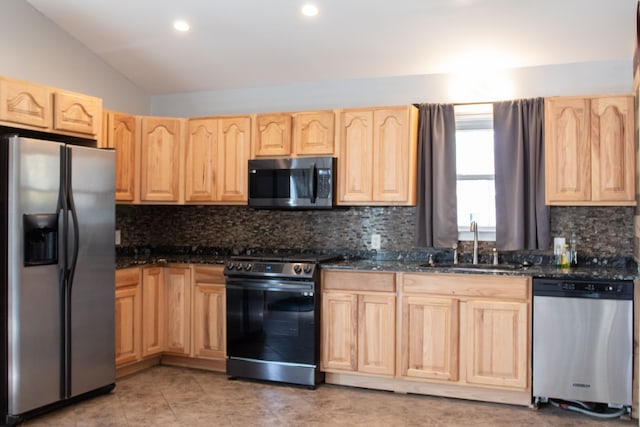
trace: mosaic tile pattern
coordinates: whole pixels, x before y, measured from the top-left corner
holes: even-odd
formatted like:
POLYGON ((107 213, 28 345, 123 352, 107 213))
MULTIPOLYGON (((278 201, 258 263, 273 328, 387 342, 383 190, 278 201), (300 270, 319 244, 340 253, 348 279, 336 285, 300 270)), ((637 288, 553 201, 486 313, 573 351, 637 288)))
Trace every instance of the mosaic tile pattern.
MULTIPOLYGON (((150 246, 227 248, 232 252, 241 253, 248 249, 259 248, 328 251, 359 253, 369 256, 377 254, 370 249, 371 234, 378 233, 382 239, 382 253, 389 253, 391 258, 402 256, 422 258, 433 248, 417 248, 414 243, 414 233, 416 209, 412 207, 359 207, 303 211, 256 210, 245 207, 215 206, 133 206, 119 205, 116 210, 117 228, 122 231, 122 247, 150 246)), ((580 257, 618 257, 629 258, 633 256, 634 234, 633 224, 635 207, 551 207, 551 236, 569 236, 575 230, 578 237, 578 250, 580 257)), ((493 242, 480 242, 481 262, 489 262, 493 242)), ((471 255, 472 242, 460 242, 461 262, 471 255)), ((552 253, 550 248, 546 251, 536 251, 526 255, 547 256, 552 253)), ((445 259, 449 251, 439 251, 445 259)))

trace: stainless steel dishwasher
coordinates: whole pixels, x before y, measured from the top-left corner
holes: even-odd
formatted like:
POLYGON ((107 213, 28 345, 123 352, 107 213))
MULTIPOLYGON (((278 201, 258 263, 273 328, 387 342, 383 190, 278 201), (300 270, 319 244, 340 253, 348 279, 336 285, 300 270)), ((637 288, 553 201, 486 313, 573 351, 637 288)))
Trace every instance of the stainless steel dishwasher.
POLYGON ((533 285, 533 396, 536 403, 556 399, 585 402, 597 402, 618 408, 632 405, 633 305, 633 281, 611 281, 534 278, 533 285))

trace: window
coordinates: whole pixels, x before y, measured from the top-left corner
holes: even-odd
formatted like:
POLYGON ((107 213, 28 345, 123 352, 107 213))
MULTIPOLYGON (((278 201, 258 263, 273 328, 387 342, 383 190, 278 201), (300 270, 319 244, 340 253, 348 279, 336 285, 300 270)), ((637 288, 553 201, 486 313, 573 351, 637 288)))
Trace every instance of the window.
POLYGON ((455 110, 456 132, 456 150, 458 234, 460 240, 473 240, 473 234, 469 231, 471 221, 475 220, 478 224, 479 240, 495 240, 495 185, 493 125, 492 104, 456 105, 455 110))

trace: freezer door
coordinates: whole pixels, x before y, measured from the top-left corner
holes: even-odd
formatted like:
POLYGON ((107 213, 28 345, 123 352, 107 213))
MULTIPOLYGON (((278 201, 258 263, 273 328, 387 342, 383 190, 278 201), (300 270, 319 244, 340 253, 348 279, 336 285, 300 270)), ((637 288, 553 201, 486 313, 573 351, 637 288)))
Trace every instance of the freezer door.
MULTIPOLYGON (((60 292, 58 280, 58 265, 46 262, 38 263, 25 262, 29 252, 25 250, 25 215, 57 215, 61 144, 12 137, 9 141, 8 223, 7 276, 7 382, 7 409, 9 414, 18 414, 59 400, 61 396, 61 331, 60 292)), ((35 248, 38 239, 32 235, 31 239, 35 248)), ((47 239, 48 232, 42 232, 43 242, 47 239)), ((52 228, 50 222, 42 226, 48 229, 52 228)), ((52 247, 49 252, 57 252, 52 247)))
MULTIPOLYGON (((115 342, 114 333, 115 295, 115 203, 114 195, 115 177, 115 152, 78 146, 71 146, 71 193, 77 214, 79 247, 74 277, 71 286, 71 326, 70 359, 71 397, 111 384, 115 383, 115 342)), ((72 234, 75 227, 70 226, 72 234)))

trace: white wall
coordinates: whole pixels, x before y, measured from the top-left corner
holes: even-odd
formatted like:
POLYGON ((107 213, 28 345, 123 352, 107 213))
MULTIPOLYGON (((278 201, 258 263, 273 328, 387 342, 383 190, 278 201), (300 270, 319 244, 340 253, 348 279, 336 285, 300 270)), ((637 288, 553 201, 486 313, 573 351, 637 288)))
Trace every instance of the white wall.
POLYGON ((566 64, 496 71, 480 76, 475 69, 469 75, 430 75, 327 82, 260 88, 161 95, 151 97, 151 114, 182 117, 285 111, 293 111, 385 105, 400 105, 426 102, 447 103, 478 102, 535 97, 627 93, 631 93, 633 88, 632 60, 566 64))
POLYGON ((478 102, 542 96, 603 94, 608 93, 632 93, 632 60, 556 65, 508 70, 479 76, 477 67, 471 67, 471 73, 465 76, 431 75, 323 82, 272 87, 149 96, 85 47, 22 0, 0 0, 0 74, 11 77, 89 94, 103 98, 105 108, 135 114, 147 114, 186 117, 278 111, 295 111, 315 109, 407 104, 426 102, 478 102))
POLYGON ((150 110, 150 96, 104 62, 79 42, 42 15, 23 0, 0 0, 0 75, 92 95, 102 98, 104 107, 110 109, 135 114, 148 114, 150 110))

